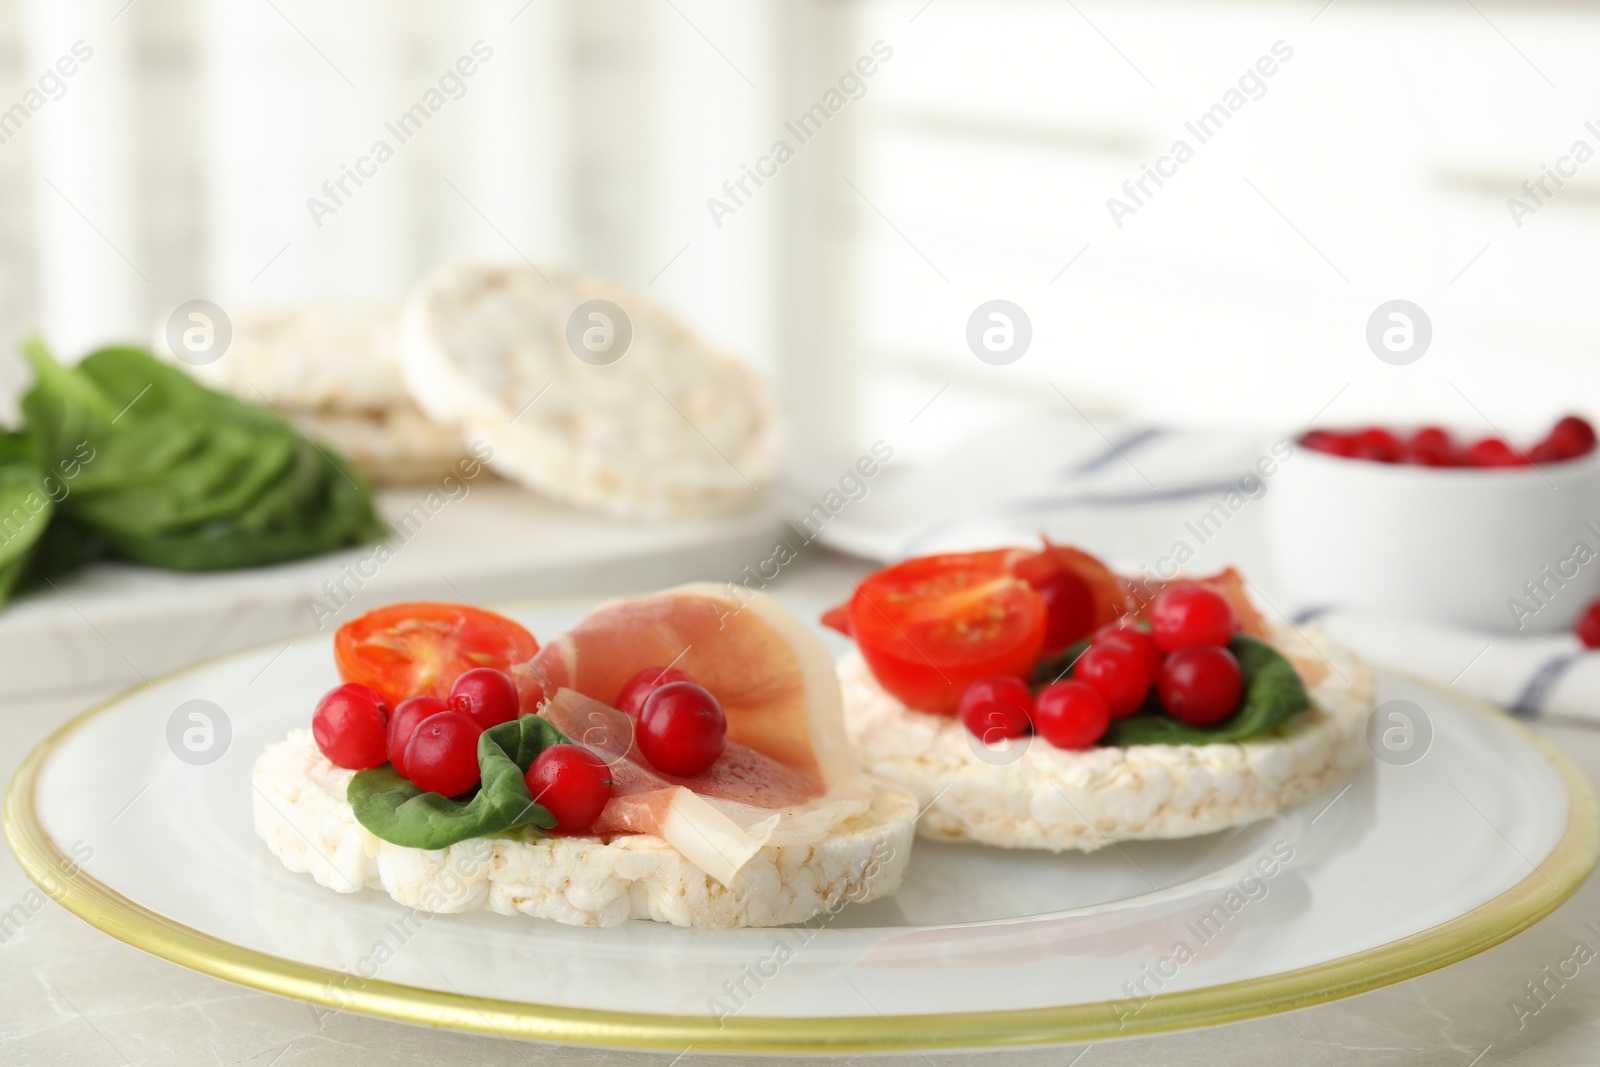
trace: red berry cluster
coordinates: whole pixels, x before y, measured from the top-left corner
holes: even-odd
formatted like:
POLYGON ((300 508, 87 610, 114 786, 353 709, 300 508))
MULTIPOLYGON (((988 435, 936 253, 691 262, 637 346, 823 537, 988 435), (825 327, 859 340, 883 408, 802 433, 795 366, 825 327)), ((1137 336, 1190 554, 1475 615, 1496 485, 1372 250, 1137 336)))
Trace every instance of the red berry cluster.
POLYGON ((1206 585, 1179 585, 1163 592, 1153 604, 1149 630, 1117 622, 1100 629, 1072 667, 1072 678, 1045 686, 1035 697, 1018 677, 990 677, 972 683, 963 694, 958 713, 968 730, 989 745, 1033 731, 1059 749, 1085 749, 1101 741, 1113 720, 1133 715, 1145 705, 1153 686, 1163 709, 1174 718, 1194 726, 1210 726, 1230 716, 1238 707, 1243 687, 1242 671, 1227 646, 1238 626, 1228 599, 1206 585))
MULTIPOLYGON (((487 729, 516 718, 520 711, 516 684, 503 671, 479 667, 458 676, 445 699, 425 695, 408 698, 393 709, 370 687, 357 683, 346 683, 324 695, 313 717, 313 735, 323 755, 337 766, 357 770, 389 764, 421 790, 458 798, 480 785, 481 773, 477 752, 480 735, 487 729)), ((590 751, 572 744, 553 745, 539 754, 524 778, 530 791, 557 819, 556 833, 586 832, 612 795, 610 769, 590 751)))
POLYGON ((1544 438, 1521 451, 1498 437, 1488 437, 1464 444, 1456 441, 1446 430, 1436 427, 1425 427, 1405 436, 1380 426, 1351 431, 1313 430, 1301 436, 1300 445, 1330 455, 1382 463, 1445 467, 1514 467, 1559 462, 1584 456, 1596 448, 1596 432, 1588 421, 1571 414, 1559 420, 1544 438))
MULTIPOLYGON (((654 666, 638 672, 620 691, 615 705, 637 722, 635 740, 643 756, 658 769, 682 778, 704 773, 723 753, 727 730, 726 718, 717 699, 682 671, 654 666)), ((579 834, 589 831, 614 793, 610 767, 591 750, 570 743, 547 748, 537 756, 525 779, 532 796, 556 817, 555 834, 579 834)))
POLYGON ((337 766, 353 769, 375 768, 387 762, 421 789, 453 797, 468 792, 480 782, 476 752, 479 735, 486 729, 517 717, 520 708, 514 681, 505 673, 487 667, 467 671, 454 682, 447 699, 418 695, 402 701, 393 711, 376 690, 359 683, 346 683, 327 693, 318 704, 313 720, 313 734, 323 754, 337 766))

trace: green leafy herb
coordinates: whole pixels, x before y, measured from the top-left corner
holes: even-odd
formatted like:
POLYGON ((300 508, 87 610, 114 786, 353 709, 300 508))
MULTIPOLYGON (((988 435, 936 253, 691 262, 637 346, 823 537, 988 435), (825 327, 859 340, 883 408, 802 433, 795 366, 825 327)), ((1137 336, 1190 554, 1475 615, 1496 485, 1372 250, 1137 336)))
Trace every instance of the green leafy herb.
POLYGON ((23 579, 30 562, 51 522, 55 504, 37 467, 28 458, 13 458, 0 465, 0 603, 4 600, 23 579))
POLYGON ((1293 665, 1268 643, 1245 635, 1237 635, 1228 646, 1240 663, 1244 686, 1241 706, 1232 716, 1211 727, 1197 727, 1182 723, 1163 712, 1152 694, 1150 705, 1130 717, 1113 721, 1103 744, 1122 746, 1149 744, 1202 744, 1240 740, 1263 734, 1311 705, 1303 684, 1293 665))
POLYGON ((436 793, 424 793, 388 765, 358 772, 351 781, 346 794, 358 821, 375 836, 400 846, 436 850, 471 838, 505 833, 524 827, 548 829, 555 825, 555 818, 545 807, 535 802, 525 784, 525 774, 541 750, 567 741, 551 723, 537 716, 524 716, 494 727, 480 735, 477 751, 482 780, 478 791, 468 801, 456 801, 436 793))
POLYGON ((140 349, 117 346, 92 353, 73 368, 61 367, 38 340, 29 340, 23 352, 35 371, 35 383, 22 400, 26 434, 0 436, 0 528, 31 491, 28 472, 41 481, 52 506, 22 548, 13 552, 0 529, 0 603, 18 582, 75 566, 102 546, 118 557, 170 569, 196 571, 257 566, 301 558, 376 539, 389 533, 374 512, 370 488, 343 461, 301 434, 281 416, 212 391, 140 349))
POLYGON ((1090 641, 1086 638, 1068 646, 1059 653, 1039 661, 1032 670, 1029 680, 1030 686, 1036 691, 1044 687, 1067 678, 1076 661, 1090 645, 1090 641))

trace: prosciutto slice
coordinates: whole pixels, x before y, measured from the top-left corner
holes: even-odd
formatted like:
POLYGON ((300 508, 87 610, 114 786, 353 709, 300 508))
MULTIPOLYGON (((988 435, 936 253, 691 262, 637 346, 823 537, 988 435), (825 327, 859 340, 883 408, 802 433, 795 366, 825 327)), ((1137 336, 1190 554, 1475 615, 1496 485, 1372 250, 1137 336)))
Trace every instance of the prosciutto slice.
POLYGON ((690 778, 669 775, 650 767, 638 750, 631 717, 570 689, 560 689, 539 711, 569 739, 599 754, 611 766, 614 794, 590 829, 596 834, 642 833, 661 837, 724 885, 730 885, 744 865, 761 847, 811 843, 827 836, 839 823, 868 809, 871 789, 861 776, 822 795, 812 779, 738 742, 728 742, 720 759, 704 773, 690 778))
POLYGON ((594 829, 601 833, 628 830, 648 833, 648 828, 609 824, 623 820, 621 810, 629 806, 620 802, 653 792, 682 787, 706 797, 730 800, 757 807, 780 808, 806 803, 822 793, 816 780, 745 745, 730 741, 716 762, 704 772, 692 777, 673 776, 651 767, 640 752, 635 735, 635 721, 625 713, 569 689, 561 689, 539 712, 569 739, 590 749, 612 766, 614 797, 594 829))
POLYGON ((641 669, 676 665, 717 696, 728 720, 728 741, 747 747, 812 780, 819 793, 855 778, 859 773, 844 729, 842 704, 832 656, 809 626, 766 595, 732 587, 698 583, 599 607, 571 631, 548 643, 529 663, 513 667, 523 711, 530 714, 563 687, 612 706, 624 685, 641 669))
POLYGON ((694 585, 604 606, 548 645, 529 663, 513 668, 523 710, 543 715, 568 739, 599 754, 610 765, 615 793, 591 829, 596 834, 650 834, 661 837, 725 886, 761 847, 812 843, 827 837, 841 823, 869 809, 873 788, 856 767, 844 730, 841 698, 831 655, 811 628, 768 597, 706 585, 694 585), (651 766, 637 747, 634 720, 611 705, 626 682, 645 667, 671 665, 683 669, 717 696, 728 720, 728 739, 722 755, 707 771, 692 777, 671 776, 651 766))

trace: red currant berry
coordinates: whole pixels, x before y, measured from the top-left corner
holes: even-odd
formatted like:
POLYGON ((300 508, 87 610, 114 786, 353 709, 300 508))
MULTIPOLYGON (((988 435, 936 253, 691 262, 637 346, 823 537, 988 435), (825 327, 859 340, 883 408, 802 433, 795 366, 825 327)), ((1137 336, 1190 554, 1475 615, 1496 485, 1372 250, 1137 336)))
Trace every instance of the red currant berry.
POLYGON ((1592 450, 1596 444, 1596 432, 1591 424, 1581 417, 1569 415, 1559 420, 1550 433, 1550 439, 1560 442, 1564 450, 1574 457, 1585 454, 1592 450))
POLYGON ((358 770, 380 766, 387 760, 386 747, 389 707, 377 691, 358 683, 347 683, 330 691, 318 702, 313 719, 313 736, 322 754, 336 766, 358 770))
POLYGON ((1162 653, 1155 643, 1149 631, 1137 626, 1123 623, 1111 623, 1097 631, 1093 643, 1097 645, 1115 645, 1125 647, 1134 652, 1148 667, 1152 680, 1159 667, 1162 653))
POLYGON ((1569 453, 1563 442, 1551 436, 1534 444, 1528 451, 1528 456, 1533 464, 1543 464, 1561 462, 1576 457, 1569 453))
POLYGON ((1357 458, 1386 463, 1396 463, 1402 458, 1403 447, 1397 436, 1389 430, 1379 427, 1371 427, 1360 431, 1354 435, 1354 451, 1357 458))
POLYGON ((674 682, 692 682, 693 678, 685 672, 671 667, 650 667, 637 672, 623 687, 616 699, 615 708, 637 719, 647 698, 660 686, 674 682))
POLYGON ((472 718, 459 712, 446 710, 424 719, 416 728, 405 750, 404 763, 412 783, 425 792, 439 793, 452 798, 466 792, 480 782, 480 768, 477 757, 478 740, 483 731, 472 718))
POLYGON ((719 703, 709 691, 692 682, 675 681, 655 689, 646 700, 640 714, 637 742, 646 759, 659 770, 679 777, 691 777, 707 770, 722 753, 726 738, 727 723, 719 703))
POLYGON ((1238 662, 1228 649, 1212 645, 1193 645, 1174 652, 1166 658, 1159 673, 1157 685, 1162 704, 1173 718, 1193 726, 1210 726, 1230 716, 1239 704, 1243 686, 1242 673, 1238 662))
POLYGON ((1162 592, 1156 599, 1151 612, 1151 635, 1158 648, 1167 653, 1193 645, 1226 645, 1233 637, 1237 624, 1231 605, 1222 594, 1206 586, 1191 583, 1175 586, 1162 592))
POLYGON ((1136 712, 1143 703, 1155 676, 1145 655, 1121 640, 1096 641, 1077 659, 1071 677, 1096 689, 1106 700, 1113 718, 1124 718, 1136 712))
POLYGON ((1426 427, 1417 431, 1406 444, 1403 460, 1409 464, 1439 467, 1455 466, 1458 462, 1455 443, 1447 431, 1437 427, 1426 427))
POLYGON ((957 712, 967 729, 987 745, 996 744, 1003 740, 1022 736, 1029 731, 1033 701, 1033 697, 1027 686, 1018 678, 1007 676, 992 676, 972 682, 963 693, 957 712))
POLYGON ((1600 599, 1593 602, 1587 607, 1574 626, 1574 630, 1584 646, 1589 649, 1600 648, 1600 599))
POLYGON ((1046 634, 1042 655, 1052 655, 1085 636, 1093 626, 1095 614, 1095 600, 1087 582, 1077 574, 1061 569, 1036 582, 1030 583, 1045 601, 1047 624, 1046 634))
POLYGON ((519 695, 515 684, 508 674, 492 668, 482 667, 469 670, 458 677, 451 687, 447 701, 451 709, 468 715, 484 730, 516 718, 520 712, 519 695))
POLYGON ((613 794, 613 781, 610 767, 594 752, 573 744, 557 744, 544 749, 535 759, 525 776, 525 782, 535 802, 549 810, 556 819, 556 826, 548 832, 559 834, 584 834, 590 829, 613 794))
POLYGON ((1051 684, 1038 694, 1035 704, 1035 723, 1038 733, 1053 746, 1063 749, 1086 749, 1097 743, 1106 733, 1112 718, 1110 706, 1100 691, 1089 685, 1074 679, 1051 684))
POLYGON ((402 701, 391 715, 388 730, 386 752, 389 761, 402 776, 410 778, 403 761, 406 747, 421 721, 450 708, 443 700, 429 696, 416 696, 402 701))
POLYGON ((1021 737, 1029 731, 1031 721, 1030 716, 1012 703, 991 701, 970 704, 961 713, 962 722, 971 733, 986 745, 997 745, 1003 740, 1021 737))
POLYGON ((1525 466, 1528 461, 1503 440, 1491 437, 1480 440, 1469 446, 1466 452, 1466 460, 1469 466, 1485 468, 1525 466))
POLYGON ((1332 431, 1314 430, 1305 434, 1300 441, 1303 446, 1323 453, 1347 458, 1355 455, 1356 446, 1354 439, 1351 435, 1332 431))
POLYGON ((1013 705, 1025 715, 1032 709, 1033 696, 1027 684, 1020 679, 1012 676, 997 676, 986 677, 970 683, 961 698, 957 714, 963 716, 967 708, 978 704, 994 702, 1013 705))

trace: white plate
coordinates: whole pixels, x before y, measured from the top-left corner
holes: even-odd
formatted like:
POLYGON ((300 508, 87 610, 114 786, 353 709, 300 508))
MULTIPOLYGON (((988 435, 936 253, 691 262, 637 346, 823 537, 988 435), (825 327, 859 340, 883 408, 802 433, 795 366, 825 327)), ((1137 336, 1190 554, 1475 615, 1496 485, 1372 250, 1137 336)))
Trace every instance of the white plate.
MULTIPOLYGON (((496 915, 416 916, 376 891, 340 896, 282 868, 251 832, 250 768, 261 748, 308 721, 315 699, 337 682, 327 637, 234 655, 166 677, 85 713, 42 744, 21 767, 6 797, 5 830, 29 875, 67 907, 117 938, 209 974, 328 1006, 434 1025, 578 1043, 644 1047, 826 1052, 1061 1042, 1221 1022, 1324 1001, 1393 982, 1481 951, 1546 915, 1579 886, 1600 853, 1596 798, 1579 771, 1515 721, 1411 681, 1382 677, 1379 700, 1409 699, 1424 709, 1433 737, 1427 755, 1406 767, 1367 761, 1343 790, 1242 830, 1188 841, 1131 843, 1086 855, 1053 855, 917 842, 907 886, 893 899, 848 907, 801 927, 729 931, 686 930, 641 921, 602 931, 496 915), (190 724, 180 707, 197 699, 222 708, 212 762, 195 766, 176 757, 167 735, 190 724)), ((542 636, 567 628, 589 604, 545 604, 508 612, 542 636)), ((791 595, 791 607, 814 619, 821 603, 791 595)))

